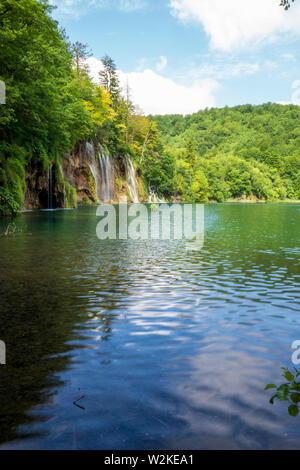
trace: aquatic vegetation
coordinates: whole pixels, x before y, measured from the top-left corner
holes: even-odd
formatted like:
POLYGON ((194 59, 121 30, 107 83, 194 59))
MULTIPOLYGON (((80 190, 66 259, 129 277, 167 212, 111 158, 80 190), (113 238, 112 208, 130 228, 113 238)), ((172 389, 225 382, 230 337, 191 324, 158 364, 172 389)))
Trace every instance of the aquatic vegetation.
POLYGON ((300 404, 300 381, 295 380, 300 376, 300 372, 296 369, 294 374, 284 367, 282 367, 283 372, 284 370, 283 376, 287 381, 279 386, 277 386, 274 384, 268 384, 265 388, 265 390, 276 389, 276 393, 270 398, 270 403, 273 404, 275 399, 279 400, 281 402, 286 400, 289 404, 288 411, 290 415, 294 417, 298 416, 299 412, 300 404))

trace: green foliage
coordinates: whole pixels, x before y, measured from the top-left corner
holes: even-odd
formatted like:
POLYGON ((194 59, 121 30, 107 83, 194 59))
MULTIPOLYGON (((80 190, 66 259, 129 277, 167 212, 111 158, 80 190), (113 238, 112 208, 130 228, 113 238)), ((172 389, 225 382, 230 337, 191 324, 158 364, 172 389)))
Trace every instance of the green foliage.
POLYGON ((88 49, 88 45, 86 44, 81 43, 77 41, 73 45, 72 43, 71 50, 72 55, 75 65, 75 70, 78 77, 79 77, 82 71, 83 70, 87 71, 86 62, 85 64, 85 59, 91 56, 92 55, 90 51, 88 49))
POLYGON ((6 188, 0 187, 0 214, 3 215, 15 215, 20 212, 22 206, 22 202, 19 197, 18 191, 17 191, 15 187, 10 190, 6 188))
POLYGON ((23 195, 25 188, 25 164, 27 155, 23 148, 15 144, 8 144, 4 142, 1 142, 0 147, 0 189, 1 193, 0 200, 0 214, 7 215, 11 214, 15 215, 21 210, 23 202, 23 195))
POLYGON ((65 184, 66 208, 77 208, 77 196, 76 189, 71 186, 67 181, 65 184))
POLYGON ((99 74, 100 78, 100 82, 103 87, 109 91, 111 97, 115 107, 118 107, 120 96, 120 86, 115 63, 113 59, 106 54, 102 59, 102 61, 104 68, 99 74))
POLYGON ((195 172, 200 169, 208 182, 208 199, 223 202, 231 198, 245 197, 271 201, 288 198, 295 199, 300 198, 300 129, 298 125, 300 118, 300 107, 292 105, 286 106, 268 103, 260 106, 245 105, 229 108, 205 110, 185 117, 180 115, 150 116, 151 120, 157 122, 158 128, 162 133, 162 142, 172 154, 176 164, 175 187, 183 202, 194 198, 193 189, 195 182, 195 172))
POLYGON ((192 173, 190 164, 185 159, 179 158, 176 165, 175 173, 176 191, 181 197, 182 202, 192 202, 194 195, 192 188, 192 173))
MULTIPOLYGON (((156 126, 135 110, 128 93, 126 100, 122 95, 114 62, 108 55, 103 58, 104 70, 101 74, 101 86, 94 84, 90 78, 86 60, 91 55, 87 45, 79 42, 69 44, 64 33, 50 15, 52 9, 49 0, 0 0, 0 61, 1 65, 0 78, 6 85, 6 105, 0 106, 0 186, 1 190, 0 213, 18 213, 22 208, 25 189, 25 173, 35 167, 41 168, 45 175, 48 171, 50 163, 56 162, 59 166, 57 158, 69 154, 77 142, 89 140, 99 141, 106 146, 111 154, 121 157, 129 153, 137 163, 146 151, 149 157, 156 152, 159 136, 156 126)), ((75 190, 58 176, 57 183, 65 185, 68 207, 74 207, 76 203, 75 190)), ((171 191, 167 181, 162 189, 165 194, 171 191)))
POLYGON ((148 187, 155 191, 160 197, 170 197, 174 192, 174 185, 175 163, 172 155, 167 150, 163 150, 162 146, 158 142, 157 147, 154 151, 147 152, 141 166, 143 179, 144 179, 148 187))
POLYGON ((286 380, 286 382, 277 387, 275 384, 268 384, 265 388, 265 390, 276 389, 276 392, 271 398, 269 403, 274 404, 274 400, 276 399, 280 401, 287 401, 289 404, 288 411, 290 415, 294 417, 298 416, 299 412, 300 402, 300 382, 296 380, 300 375, 300 373, 296 368, 294 374, 290 372, 286 367, 282 367, 283 372, 283 376, 286 380))
POLYGON ((94 201, 95 202, 99 201, 98 200, 97 193, 97 187, 95 179, 90 169, 89 168, 88 184, 90 189, 91 189, 94 201))
POLYGON ((285 10, 288 10, 290 7, 292 2, 294 2, 294 0, 281 0, 280 6, 283 6, 285 10))
MULTIPOLYGON (((261 106, 249 105, 202 111, 186 117, 179 115, 159 116, 147 118, 138 111, 131 100, 129 86, 123 95, 119 82, 115 62, 107 55, 102 59, 104 68, 100 75, 101 86, 93 84, 85 59, 91 55, 87 45, 79 42, 69 45, 64 32, 51 17, 52 7, 49 0, 0 0, 0 79, 6 84, 6 105, 0 106, 0 214, 17 214, 22 208, 26 183, 26 172, 36 165, 47 173, 50 163, 56 162, 59 169, 59 158, 69 154, 76 143, 88 140, 100 141, 111 154, 119 158, 130 155, 145 186, 155 191, 162 197, 180 196, 183 202, 205 202, 209 199, 222 202, 230 198, 255 197, 265 200, 292 199, 300 198, 300 107, 291 105, 285 106, 267 103, 261 106)), ((68 207, 76 207, 76 192, 63 177, 58 175, 58 183, 64 185, 68 207)), ((95 183, 89 178, 89 183, 95 195, 95 183)), ((282 0, 284 8, 290 7, 290 1, 282 0)))
POLYGON ((195 175, 194 180, 192 187, 193 192, 194 196, 193 200, 197 203, 204 203, 208 201, 208 188, 209 190, 208 182, 205 175, 202 171, 198 170, 195 175))
POLYGON ((186 146, 186 151, 185 158, 186 162, 190 165, 192 169, 194 169, 197 157, 195 152, 193 140, 191 139, 189 139, 186 146))
MULTIPOLYGON (((0 60, 1 66, 0 79, 6 83, 6 106, 0 106, 0 186, 2 190, 0 209, 3 214, 9 212, 14 213, 21 211, 25 186, 25 168, 32 162, 42 160, 45 169, 58 153, 68 152, 81 134, 81 120, 74 117, 75 102, 79 99, 69 90, 74 78, 72 67, 72 58, 63 32, 59 30, 56 22, 50 18, 51 8, 47 1, 27 0, 2 0, 0 6, 0 60)), ((77 105, 77 113, 84 113, 83 104, 79 110, 77 105)))

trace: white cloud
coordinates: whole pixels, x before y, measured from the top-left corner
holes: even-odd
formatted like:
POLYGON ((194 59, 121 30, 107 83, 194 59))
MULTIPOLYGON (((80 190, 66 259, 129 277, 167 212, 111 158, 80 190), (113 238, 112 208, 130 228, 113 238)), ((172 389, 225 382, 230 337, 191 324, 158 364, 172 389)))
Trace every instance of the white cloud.
POLYGON ((298 105, 300 105, 300 80, 295 80, 292 84, 292 89, 295 90, 292 94, 292 103, 298 105))
MULTIPOLYGON (((128 81, 130 88, 133 101, 143 110, 145 114, 189 114, 199 110, 215 106, 214 92, 221 86, 214 79, 205 79, 196 81, 190 86, 185 86, 177 83, 173 80, 162 76, 150 69, 145 70, 136 72, 126 73, 122 71, 118 71, 120 81, 123 87, 124 87, 128 81)), ((102 62, 93 57, 87 60, 93 80, 98 82, 100 69, 101 71, 102 62)))
POLYGON ((291 100, 289 101, 278 101, 278 104, 286 105, 288 104, 292 104, 300 106, 300 80, 295 80, 294 82, 293 80, 291 87, 293 91, 291 96, 291 100))
POLYGON ((100 82, 99 81, 99 72, 103 70, 103 65, 101 61, 94 57, 90 57, 86 59, 86 62, 89 68, 89 74, 92 80, 96 83, 100 82))
POLYGON ((138 60, 138 63, 137 70, 140 71, 144 70, 146 68, 147 58, 142 58, 138 60))
POLYGON ((210 38, 212 48, 228 51, 238 48, 253 46, 264 42, 274 41, 281 33, 292 33, 296 35, 300 35, 300 30, 299 26, 300 18, 300 5, 296 3, 289 11, 285 11, 276 0, 169 0, 169 4, 172 14, 184 22, 197 22, 202 24, 206 33, 210 38))
POLYGON ((132 90, 132 95, 135 102, 143 109, 146 114, 189 114, 205 108, 215 106, 215 101, 213 93, 219 86, 216 80, 208 79, 196 82, 190 87, 181 85, 171 79, 163 77, 150 69, 147 69, 142 72, 133 72, 128 74, 120 73, 120 77, 123 84, 127 79, 132 90))
POLYGON ((156 70, 159 72, 163 71, 166 67, 168 63, 167 58, 163 56, 160 56, 160 60, 156 65, 156 70))

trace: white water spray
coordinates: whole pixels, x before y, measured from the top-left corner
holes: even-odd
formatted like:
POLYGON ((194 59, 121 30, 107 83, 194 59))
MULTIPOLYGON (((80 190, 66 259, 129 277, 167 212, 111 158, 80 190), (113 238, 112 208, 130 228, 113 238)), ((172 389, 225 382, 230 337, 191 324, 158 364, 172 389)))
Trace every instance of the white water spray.
POLYGON ((151 188, 149 188, 149 192, 148 201, 149 204, 159 204, 166 203, 166 201, 164 199, 160 199, 155 192, 156 191, 151 190, 151 188))
POLYGON ((114 173, 114 169, 112 159, 110 156, 100 144, 96 150, 94 144, 87 142, 86 145, 86 156, 87 162, 94 178, 96 183, 97 192, 97 196, 98 202, 105 202, 112 201, 114 197, 113 190, 114 173))
POLYGON ((130 195, 134 203, 139 203, 138 184, 136 177, 135 172, 134 166, 132 161, 127 155, 126 162, 126 173, 127 183, 130 195))
POLYGON ((114 198, 113 190, 114 170, 111 158, 109 154, 105 152, 104 148, 100 144, 99 146, 98 155, 99 159, 101 175, 101 201, 104 202, 112 201, 114 198))
POLYGON ((52 166, 50 163, 48 171, 48 209, 52 209, 53 208, 53 204, 52 187, 52 166))
POLYGON ((63 190, 64 204, 63 208, 66 209, 66 197, 65 180, 65 176, 64 174, 62 165, 59 165, 60 172, 63 180, 63 190))

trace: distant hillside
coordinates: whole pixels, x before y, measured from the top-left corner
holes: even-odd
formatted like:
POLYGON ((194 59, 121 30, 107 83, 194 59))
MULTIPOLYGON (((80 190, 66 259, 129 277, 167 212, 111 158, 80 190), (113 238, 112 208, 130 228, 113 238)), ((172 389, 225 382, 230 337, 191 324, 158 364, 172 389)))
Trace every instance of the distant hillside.
POLYGON ((178 115, 150 116, 150 119, 156 121, 162 134, 162 141, 168 152, 172 154, 176 162, 175 184, 178 194, 187 200, 193 198, 206 200, 211 199, 221 201, 246 196, 262 199, 300 199, 300 107, 293 105, 283 105, 267 103, 259 106, 246 105, 229 108, 205 110, 185 117, 178 115), (201 189, 199 185, 203 187, 200 195, 194 193, 201 189))

